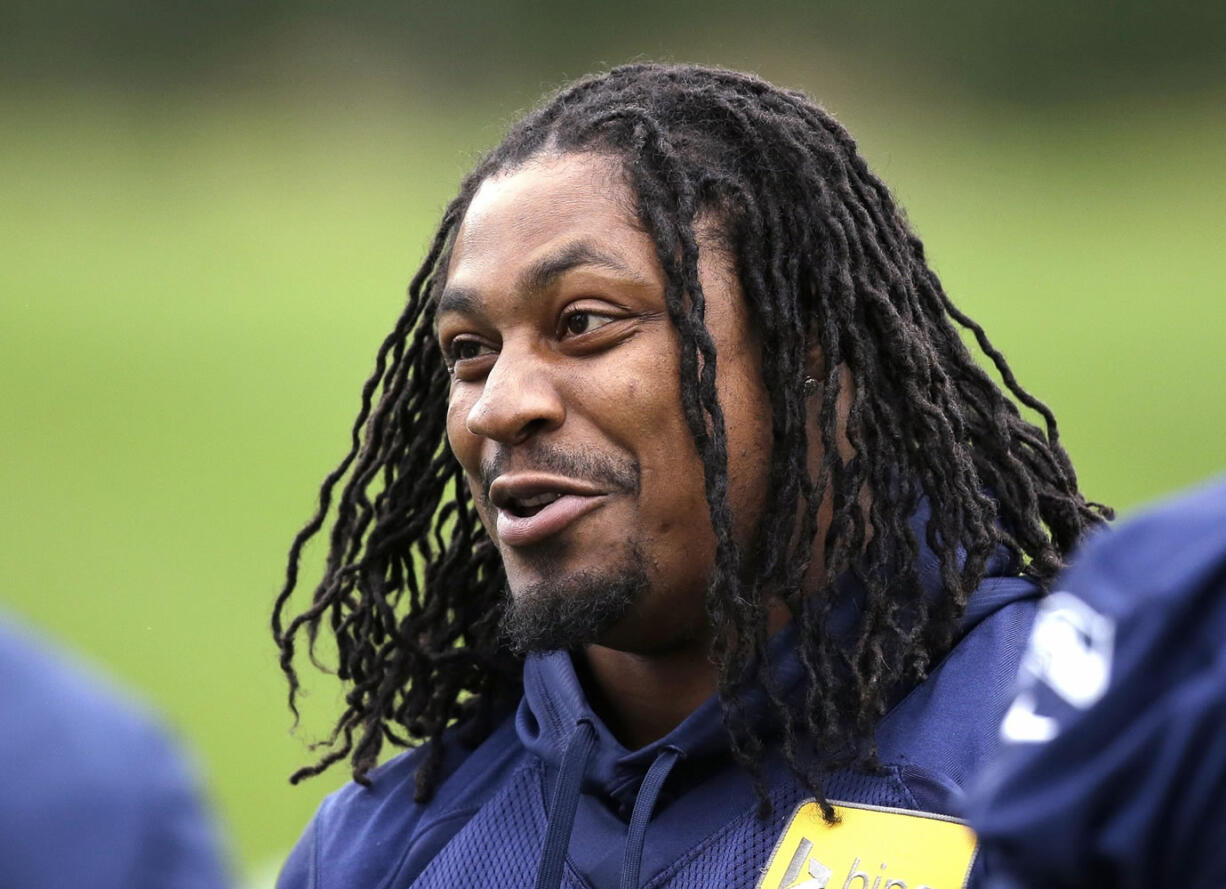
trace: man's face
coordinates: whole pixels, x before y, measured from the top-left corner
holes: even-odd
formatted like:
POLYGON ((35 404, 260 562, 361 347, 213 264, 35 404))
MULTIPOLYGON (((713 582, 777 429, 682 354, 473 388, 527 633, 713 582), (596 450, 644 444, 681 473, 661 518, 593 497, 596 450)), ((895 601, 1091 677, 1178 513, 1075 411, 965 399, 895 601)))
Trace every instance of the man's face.
MULTIPOLYGON (((571 647, 590 642, 645 654, 706 640, 705 598, 715 551, 700 460, 681 409, 678 336, 666 313, 663 274, 652 239, 640 229, 618 161, 595 154, 541 156, 481 184, 458 231, 438 311, 438 336, 452 374, 447 425, 449 443, 465 471, 483 522, 502 555, 513 611, 599 616, 575 638, 547 636, 544 644, 571 647), (618 597, 633 600, 626 611, 607 604, 618 597)), ((748 543, 762 509, 770 444, 769 410, 760 375, 759 347, 730 262, 705 240, 699 269, 707 303, 706 321, 718 350, 718 390, 728 435, 729 495, 738 541, 748 543)))

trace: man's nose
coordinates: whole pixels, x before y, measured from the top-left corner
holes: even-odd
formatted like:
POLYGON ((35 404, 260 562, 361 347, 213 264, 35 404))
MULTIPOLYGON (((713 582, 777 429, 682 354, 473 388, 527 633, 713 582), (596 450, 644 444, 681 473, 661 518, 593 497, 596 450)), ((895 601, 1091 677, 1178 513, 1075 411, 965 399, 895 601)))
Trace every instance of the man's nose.
POLYGON ((510 445, 523 443, 534 435, 560 426, 565 416, 565 406, 557 386, 555 374, 546 357, 537 355, 531 348, 509 347, 506 343, 485 379, 481 395, 471 408, 467 416, 466 427, 470 433, 510 445))

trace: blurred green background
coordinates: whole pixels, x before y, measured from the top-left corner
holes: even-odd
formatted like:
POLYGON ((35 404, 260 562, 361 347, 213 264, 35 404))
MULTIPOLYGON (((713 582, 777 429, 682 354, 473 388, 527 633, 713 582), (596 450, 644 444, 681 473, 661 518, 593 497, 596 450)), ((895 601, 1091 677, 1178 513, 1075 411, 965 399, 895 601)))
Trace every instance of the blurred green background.
POLYGON ((196 751, 246 886, 266 885, 322 796, 345 778, 342 771, 291 789, 285 779, 336 711, 337 689, 316 681, 299 737, 293 737, 267 623, 289 540, 314 507, 317 484, 343 452, 359 389, 440 212, 464 172, 516 114, 563 80, 630 59, 694 60, 748 69, 810 93, 852 129, 874 169, 898 192, 953 298, 986 325, 1026 385, 1055 408, 1088 495, 1127 509, 1226 466, 1222 371, 1226 98, 1223 3, 933 2, 625 3, 584 8, 551 0, 475 3, 155 3, 148 0, 21 0, 0 11, 0 237, 5 257, 0 269, 0 551, 7 575, 0 601, 147 695, 196 751))

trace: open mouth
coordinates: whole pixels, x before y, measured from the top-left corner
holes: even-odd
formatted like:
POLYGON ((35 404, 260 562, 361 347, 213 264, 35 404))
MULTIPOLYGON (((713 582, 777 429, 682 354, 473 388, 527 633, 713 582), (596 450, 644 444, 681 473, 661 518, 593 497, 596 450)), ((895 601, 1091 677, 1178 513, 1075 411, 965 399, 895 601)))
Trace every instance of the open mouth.
POLYGON ((563 495, 559 492, 549 492, 526 498, 511 498, 504 509, 509 513, 518 518, 527 518, 535 515, 548 506, 556 501, 563 495))
POLYGON ((561 533, 578 520, 609 500, 609 492, 597 485, 583 480, 542 473, 519 472, 501 476, 490 485, 490 502, 495 511, 494 529, 501 545, 515 547, 535 545, 561 533))
POLYGON ((591 495, 557 492, 521 498, 509 498, 497 508, 496 525, 498 539, 501 544, 514 547, 528 546, 540 543, 562 532, 579 519, 607 501, 607 495, 591 495))

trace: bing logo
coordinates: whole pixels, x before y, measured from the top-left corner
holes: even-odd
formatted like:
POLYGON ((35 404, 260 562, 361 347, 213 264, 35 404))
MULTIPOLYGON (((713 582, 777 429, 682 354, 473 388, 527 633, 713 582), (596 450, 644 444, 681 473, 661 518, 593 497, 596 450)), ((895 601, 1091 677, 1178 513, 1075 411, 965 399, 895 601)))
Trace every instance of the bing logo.
POLYGON ((964 889, 974 858, 976 842, 973 832, 962 823, 940 816, 899 810, 836 804, 837 824, 827 824, 815 802, 802 804, 790 819, 758 885, 759 889, 964 889))

